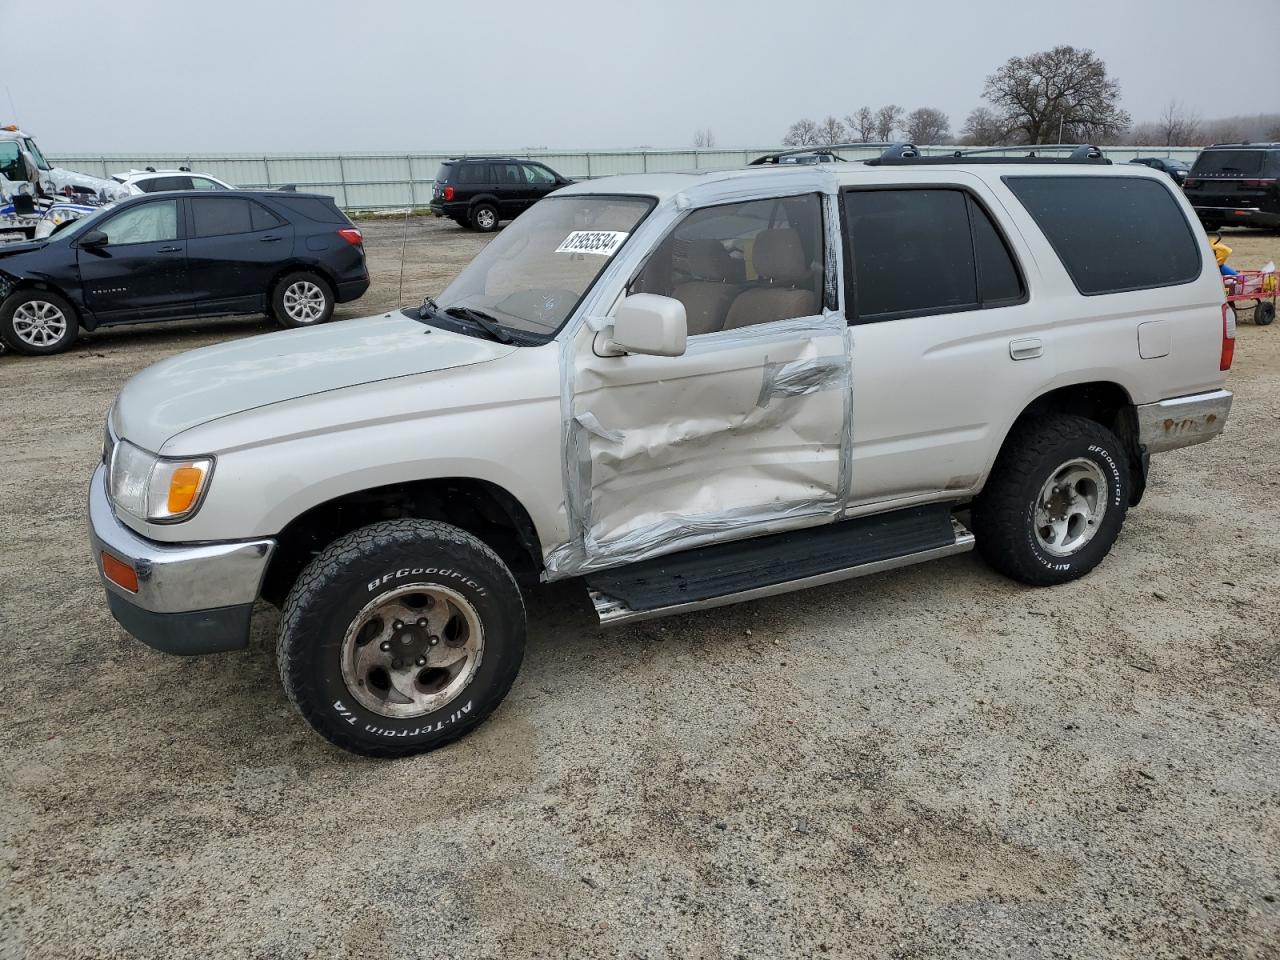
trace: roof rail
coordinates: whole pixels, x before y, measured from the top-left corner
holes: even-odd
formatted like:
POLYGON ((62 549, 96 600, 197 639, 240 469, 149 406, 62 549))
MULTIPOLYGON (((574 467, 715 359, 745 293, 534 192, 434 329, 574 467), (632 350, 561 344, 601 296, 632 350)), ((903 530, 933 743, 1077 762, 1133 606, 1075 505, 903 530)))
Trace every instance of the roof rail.
POLYGON ((864 161, 868 165, 949 164, 964 163, 1019 164, 1087 164, 1110 165, 1111 161, 1105 157, 1101 149, 1093 145, 1060 144, 978 148, 966 150, 957 149, 947 154, 922 156, 913 145, 903 144, 886 150, 881 157, 864 161), (1067 156, 1040 156, 1041 151, 1054 151, 1071 150, 1067 156), (1023 156, 1008 156, 1004 154, 1023 149, 1027 151, 1023 156))

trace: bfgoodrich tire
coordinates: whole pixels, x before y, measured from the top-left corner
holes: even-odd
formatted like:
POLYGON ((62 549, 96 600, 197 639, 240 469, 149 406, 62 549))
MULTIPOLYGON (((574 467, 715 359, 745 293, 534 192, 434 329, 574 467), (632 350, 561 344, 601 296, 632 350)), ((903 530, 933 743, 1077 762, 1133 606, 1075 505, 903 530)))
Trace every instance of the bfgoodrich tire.
POLYGON ((1016 428, 1000 453, 987 484, 973 505, 971 515, 978 551, 993 568, 1011 578, 1034 586, 1057 585, 1084 576, 1100 563, 1112 547, 1122 527, 1130 496, 1128 457, 1116 434, 1092 420, 1070 415, 1050 415, 1016 428))
POLYGON ((461 737, 482 722, 507 695, 521 664, 525 641, 525 616, 521 595, 508 568, 487 546, 459 529, 439 522, 408 519, 374 523, 335 541, 310 563, 292 588, 284 605, 277 651, 282 681, 289 698, 316 732, 346 750, 369 756, 394 757, 435 749, 461 737))

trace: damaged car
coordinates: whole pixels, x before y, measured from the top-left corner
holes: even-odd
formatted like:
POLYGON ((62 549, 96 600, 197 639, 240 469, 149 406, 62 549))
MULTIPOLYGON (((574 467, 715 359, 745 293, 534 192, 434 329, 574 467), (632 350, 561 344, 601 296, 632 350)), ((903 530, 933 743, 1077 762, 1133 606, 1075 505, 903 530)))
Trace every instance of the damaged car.
POLYGON ((319 329, 247 339, 173 356, 129 380, 112 406, 88 500, 93 554, 114 618, 144 644, 175 655, 244 649, 259 600, 281 607, 277 662, 286 695, 316 732, 348 751, 389 758, 437 748, 476 728, 507 695, 525 654, 525 588, 578 577, 603 625, 625 624, 832 583, 976 549, 1001 574, 1044 588, 1083 577, 1104 560, 1145 488, 1151 455, 1217 436, 1232 404, 1224 384, 1235 340, 1217 269, 1195 227, 1195 213, 1162 173, 1103 160, 940 160, 901 155, 876 163, 780 165, 723 173, 622 176, 566 186, 534 205, 494 239, 446 289, 419 305, 319 329))
POLYGON ((46 159, 33 138, 13 124, 0 127, 0 240, 21 241, 50 235, 61 225, 91 213, 99 207, 130 195, 128 190, 119 183, 52 166, 46 159))

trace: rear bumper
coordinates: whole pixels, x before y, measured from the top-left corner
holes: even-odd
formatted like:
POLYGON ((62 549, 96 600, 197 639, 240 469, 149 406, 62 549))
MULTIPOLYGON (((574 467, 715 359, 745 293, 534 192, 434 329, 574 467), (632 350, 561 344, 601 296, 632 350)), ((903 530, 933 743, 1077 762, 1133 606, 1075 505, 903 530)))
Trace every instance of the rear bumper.
POLYGON ((438 200, 433 200, 430 205, 430 209, 435 216, 455 218, 468 216, 470 207, 469 201, 456 201, 446 202, 438 200))
POLYGON ((133 637, 162 652, 185 655, 211 653, 244 648, 248 644, 251 611, 276 542, 271 539, 185 545, 160 544, 138 536, 116 518, 106 492, 105 468, 99 465, 92 478, 89 497, 89 527, 94 559, 113 616, 133 637), (132 568, 137 573, 138 589, 132 592, 105 577, 101 555, 105 552, 132 568))
POLYGON ((1231 407, 1233 395, 1225 389, 1136 406, 1140 444, 1147 453, 1158 453, 1211 440, 1222 432, 1231 407))
POLYGON ((336 285, 335 296, 336 302, 343 303, 358 299, 368 290, 371 284, 370 277, 366 276, 359 279, 341 282, 336 285))
POLYGON ((1250 226, 1271 227, 1280 226, 1280 213, 1264 211, 1256 207, 1231 207, 1194 205, 1194 210, 1200 219, 1228 225, 1233 223, 1250 226))

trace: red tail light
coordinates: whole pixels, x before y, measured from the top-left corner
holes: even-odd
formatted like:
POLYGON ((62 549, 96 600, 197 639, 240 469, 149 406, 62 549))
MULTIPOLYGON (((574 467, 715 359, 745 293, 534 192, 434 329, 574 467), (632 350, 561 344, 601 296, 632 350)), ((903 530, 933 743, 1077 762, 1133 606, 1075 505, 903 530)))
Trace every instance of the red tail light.
POLYGON ((1193 187, 1198 186, 1200 182, 1198 178, 1192 177, 1187 177, 1184 183, 1184 187, 1193 187))
POLYGON ((446 201, 453 201, 455 196, 455 188, 452 186, 445 186, 443 190, 443 199, 446 201))
POLYGON ((353 246, 358 246, 362 244, 362 233, 358 228, 352 227, 338 229, 337 234, 353 246))
POLYGON ((1277 181, 1274 177, 1267 179, 1255 179, 1245 180, 1240 183, 1241 187, 1260 188, 1274 185, 1277 181))
POLYGON ((1233 361, 1236 332, 1236 317, 1229 304, 1223 303, 1222 308, 1222 338, 1220 358, 1220 371, 1226 371, 1230 369, 1233 361))

